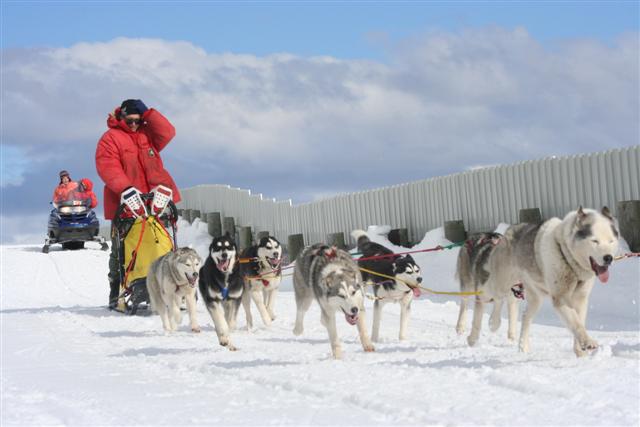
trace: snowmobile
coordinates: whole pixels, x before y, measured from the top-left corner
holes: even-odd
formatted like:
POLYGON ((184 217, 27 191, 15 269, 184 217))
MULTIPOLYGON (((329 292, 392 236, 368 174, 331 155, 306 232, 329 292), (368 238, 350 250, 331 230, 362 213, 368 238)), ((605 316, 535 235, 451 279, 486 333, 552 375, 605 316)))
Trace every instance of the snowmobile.
POLYGON ((133 208, 125 201, 119 206, 113 221, 113 231, 116 235, 115 247, 111 249, 117 251, 120 274, 120 293, 115 310, 132 315, 137 314, 139 309, 144 309, 150 314, 149 306, 150 300, 146 285, 146 276, 151 263, 161 256, 177 248, 177 225, 178 214, 176 206, 171 200, 172 192, 168 187, 158 186, 149 193, 138 193, 145 205, 140 210, 133 208))
POLYGON ((101 250, 107 250, 108 246, 103 237, 98 235, 100 225, 95 213, 89 206, 89 202, 85 200, 72 199, 67 201, 57 202, 52 202, 54 209, 50 212, 47 235, 44 246, 42 248, 42 253, 49 253, 50 245, 59 243, 62 244, 62 248, 71 250, 84 248, 84 243, 89 241, 101 243, 101 250))

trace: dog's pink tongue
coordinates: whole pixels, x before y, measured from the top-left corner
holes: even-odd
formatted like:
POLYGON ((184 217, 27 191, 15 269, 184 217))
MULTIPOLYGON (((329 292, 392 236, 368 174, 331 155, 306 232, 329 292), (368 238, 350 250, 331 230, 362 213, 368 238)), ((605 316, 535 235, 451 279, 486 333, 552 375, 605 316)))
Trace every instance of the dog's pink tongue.
POLYGON ((347 322, 351 325, 355 325, 357 323, 358 317, 359 316, 353 316, 346 314, 345 313, 345 318, 347 322))
POLYGON ((604 268, 606 269, 599 269, 598 276, 599 280, 603 283, 607 283, 609 279, 609 273, 608 269, 604 268))
POLYGON ((419 296, 420 298, 421 292, 419 288, 418 288, 412 288, 412 290, 414 297, 418 298, 419 296))

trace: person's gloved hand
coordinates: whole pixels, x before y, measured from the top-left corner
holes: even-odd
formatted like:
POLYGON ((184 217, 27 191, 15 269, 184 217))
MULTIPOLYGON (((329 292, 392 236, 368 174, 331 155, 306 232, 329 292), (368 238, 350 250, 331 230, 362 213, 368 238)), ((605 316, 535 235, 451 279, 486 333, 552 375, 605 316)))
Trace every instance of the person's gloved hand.
POLYGON ((146 105, 144 104, 142 100, 138 99, 136 100, 135 101, 135 106, 138 111, 140 115, 143 115, 148 109, 146 105))
POLYGON ((153 193, 153 200, 151 206, 152 215, 161 216, 169 202, 172 200, 172 190, 164 185, 159 185, 150 191, 153 193))
POLYGON ((142 199, 140 191, 134 187, 129 187, 121 193, 121 204, 126 205, 131 212, 135 217, 145 217, 148 215, 143 199, 142 199))

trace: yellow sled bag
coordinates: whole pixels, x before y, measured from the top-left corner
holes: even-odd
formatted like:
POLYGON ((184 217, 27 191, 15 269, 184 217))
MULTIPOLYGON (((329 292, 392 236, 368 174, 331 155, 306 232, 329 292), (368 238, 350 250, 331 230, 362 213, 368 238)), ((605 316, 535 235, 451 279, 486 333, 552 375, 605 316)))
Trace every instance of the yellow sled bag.
POLYGON ((144 218, 138 217, 132 225, 124 240, 124 257, 125 275, 123 284, 124 288, 128 288, 131 283, 140 278, 146 278, 151 263, 161 256, 173 250, 173 239, 165 228, 154 215, 144 218))

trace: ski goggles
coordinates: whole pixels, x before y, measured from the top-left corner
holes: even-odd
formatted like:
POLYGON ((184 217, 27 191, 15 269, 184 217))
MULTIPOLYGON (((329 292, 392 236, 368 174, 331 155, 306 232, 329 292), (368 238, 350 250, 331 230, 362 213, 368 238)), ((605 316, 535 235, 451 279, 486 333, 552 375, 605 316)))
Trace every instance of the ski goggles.
POLYGON ((143 122, 141 118, 134 119, 136 118, 125 118, 124 120, 127 125, 135 124, 138 125, 143 122))

